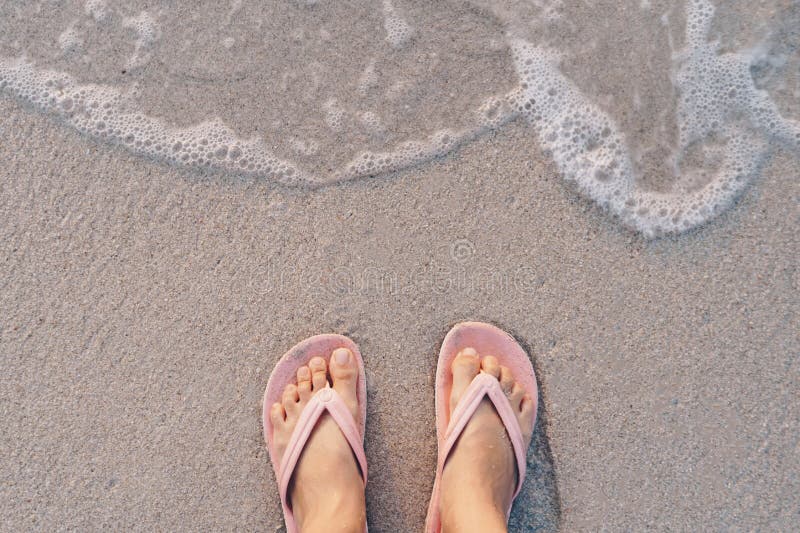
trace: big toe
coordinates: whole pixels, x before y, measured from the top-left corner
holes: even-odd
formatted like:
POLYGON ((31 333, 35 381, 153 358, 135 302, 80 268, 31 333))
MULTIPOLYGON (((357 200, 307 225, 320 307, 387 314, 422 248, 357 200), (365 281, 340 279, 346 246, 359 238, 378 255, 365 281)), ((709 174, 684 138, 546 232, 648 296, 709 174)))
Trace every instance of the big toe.
POLYGON ((453 378, 453 384, 451 392, 450 405, 451 413, 463 393, 478 373, 480 368, 480 360, 476 351, 471 348, 466 348, 461 350, 453 361, 451 367, 453 378))
POLYGON ((332 378, 334 390, 341 396, 350 409, 355 418, 358 414, 358 410, 357 387, 359 375, 359 368, 354 354, 349 350, 345 348, 339 348, 333 351, 330 360, 330 374, 332 378))

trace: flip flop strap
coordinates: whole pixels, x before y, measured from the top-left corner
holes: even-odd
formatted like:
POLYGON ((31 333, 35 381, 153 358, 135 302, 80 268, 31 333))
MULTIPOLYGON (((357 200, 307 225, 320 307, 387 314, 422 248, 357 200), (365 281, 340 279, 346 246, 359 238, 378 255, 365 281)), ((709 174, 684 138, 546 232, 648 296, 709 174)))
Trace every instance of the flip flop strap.
POLYGON ((360 467, 364 483, 367 483, 367 462, 363 447, 363 438, 350 411, 339 394, 329 386, 314 394, 302 412, 281 460, 279 485, 281 499, 285 507, 289 508, 287 497, 290 480, 306 444, 320 417, 327 411, 336 423, 352 449, 360 467))
POLYGON ((440 452, 439 468, 443 469, 446 460, 456 442, 483 399, 486 396, 493 404, 502 421, 509 436, 516 460, 518 475, 518 479, 514 497, 519 493, 526 473, 526 457, 527 451, 524 446, 524 441, 518 420, 507 397, 503 391, 497 379, 488 374, 481 372, 474 379, 460 398, 450 418, 445 434, 445 440, 440 452))

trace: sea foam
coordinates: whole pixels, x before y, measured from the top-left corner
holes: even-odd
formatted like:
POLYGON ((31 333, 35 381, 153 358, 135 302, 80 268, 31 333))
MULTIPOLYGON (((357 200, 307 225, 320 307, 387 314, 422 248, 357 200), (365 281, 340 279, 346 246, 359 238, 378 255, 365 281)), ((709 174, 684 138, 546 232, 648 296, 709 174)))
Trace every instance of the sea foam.
POLYGON ((767 93, 756 88, 750 70, 753 58, 752 53, 719 53, 716 44, 707 40, 715 7, 707 0, 691 0, 687 6, 687 31, 685 47, 675 56, 675 82, 680 94, 677 111, 679 138, 674 156, 676 177, 700 171, 710 175, 699 188, 684 188, 667 193, 651 192, 638 187, 625 137, 613 119, 589 99, 560 72, 557 52, 535 47, 522 40, 513 41, 512 49, 522 88, 515 107, 535 127, 541 146, 549 151, 565 178, 576 182, 582 192, 622 218, 625 223, 648 236, 682 231, 699 225, 729 206, 731 202, 756 175, 769 152, 769 141, 776 141, 797 152, 800 145, 800 123, 783 118, 767 93), (689 156, 698 152, 708 168, 694 169, 689 156))
MULTIPOLYGON (((564 72, 564 52, 549 42, 536 42, 532 34, 567 17, 569 2, 542 2, 519 12, 513 2, 476 3, 448 39, 472 44, 482 39, 485 54, 506 54, 517 82, 485 87, 480 79, 452 89, 451 101, 466 89, 473 91, 460 101, 469 107, 449 109, 431 107, 442 95, 415 78, 398 77, 392 67, 405 60, 404 73, 425 58, 429 70, 463 74, 456 56, 439 56, 443 36, 435 11, 424 18, 394 1, 384 0, 377 10, 374 31, 374 49, 359 66, 356 60, 349 93, 327 84, 323 65, 312 60, 305 75, 288 69, 277 86, 299 88, 311 111, 298 116, 282 115, 280 107, 256 135, 243 135, 216 114, 184 126, 141 109, 139 82, 84 81, 63 69, 48 67, 25 50, 17 56, 0 56, 0 89, 23 100, 93 138, 122 145, 141 155, 180 166, 199 167, 265 178, 289 185, 315 186, 398 171, 444 155, 483 134, 520 118, 527 122, 540 148, 551 158, 565 179, 634 229, 648 237, 684 231, 703 223, 726 208, 756 176, 776 146, 800 153, 800 125, 784 115, 767 92, 757 85, 752 66, 763 57, 763 47, 723 52, 711 35, 716 8, 709 0, 688 0, 685 6, 685 27, 680 46, 672 46, 669 78, 677 96, 673 116, 677 134, 663 163, 671 175, 669 190, 647 188, 631 142, 633 132, 624 130, 610 109, 564 72), (348 159, 325 159, 335 146, 345 146, 355 153, 348 159), (423 122, 403 135, 414 104, 423 122), (485 33, 474 32, 478 23, 485 23, 485 33), (431 122, 432 115, 451 119, 431 122), (294 131, 285 127, 294 120, 294 131)), ((144 78, 156 61, 164 61, 170 30, 159 21, 165 15, 132 6, 125 11, 98 0, 91 0, 64 14, 66 25, 55 37, 65 61, 72 61, 89 47, 86 36, 115 27, 131 41, 112 48, 126 51, 118 68, 124 76, 144 78)), ((335 47, 336 32, 329 27, 315 27, 321 10, 335 8, 323 2, 301 2, 291 7, 311 21, 307 26, 287 30, 287 39, 299 47, 335 47)), ((245 49, 253 36, 219 33, 217 50, 245 49)), ((225 15, 230 21, 248 11, 248 6, 237 0, 225 15)), ((191 73, 185 78, 203 80, 206 75, 191 73)), ((650 3, 642 3, 640 10, 652 10, 650 3)), ((441 74, 427 83, 442 83, 441 74)), ((233 79, 247 79, 232 70, 233 79)), ((225 90, 224 79, 215 88, 225 90)))

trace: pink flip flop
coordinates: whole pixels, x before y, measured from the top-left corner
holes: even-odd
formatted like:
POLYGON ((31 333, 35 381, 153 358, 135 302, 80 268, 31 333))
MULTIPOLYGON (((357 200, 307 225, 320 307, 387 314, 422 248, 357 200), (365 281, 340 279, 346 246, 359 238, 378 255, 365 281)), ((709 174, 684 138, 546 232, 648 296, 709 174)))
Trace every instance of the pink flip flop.
MULTIPOLYGON (((449 402, 452 385, 451 363, 462 349, 470 347, 476 350, 479 354, 494 355, 502 366, 508 367, 513 373, 515 379, 533 400, 536 412, 538 391, 534 372, 530 359, 522 347, 507 333, 493 325, 476 322, 464 322, 453 327, 444 339, 438 359, 435 389, 436 422, 438 445, 438 461, 435 481, 426 519, 425 533, 438 533, 442 530, 439 506, 441 477, 445 462, 454 444, 484 397, 492 401, 508 433, 516 458, 518 473, 518 481, 513 500, 520 491, 526 472, 526 450, 521 429, 512 409, 496 378, 483 373, 477 375, 461 397, 451 419, 449 402)), ((507 519, 511 510, 510 506, 506 513, 507 519)))
POLYGON ((297 344, 285 354, 277 364, 271 374, 265 391, 262 410, 263 430, 269 453, 278 484, 286 526, 287 533, 297 533, 297 528, 292 511, 287 501, 287 493, 290 480, 302 452, 319 418, 327 411, 335 421, 350 445, 359 464, 365 485, 367 481, 367 462, 363 446, 366 418, 366 383, 363 362, 357 345, 347 337, 334 334, 325 334, 311 337, 297 344), (274 445, 273 430, 269 415, 271 406, 281 400, 283 390, 287 384, 296 382, 296 370, 307 363, 315 356, 319 356, 329 361, 332 352, 338 348, 346 348, 350 350, 359 365, 359 376, 357 386, 357 396, 359 404, 359 418, 355 420, 339 394, 330 386, 314 394, 302 412, 283 457, 279 462, 274 445))

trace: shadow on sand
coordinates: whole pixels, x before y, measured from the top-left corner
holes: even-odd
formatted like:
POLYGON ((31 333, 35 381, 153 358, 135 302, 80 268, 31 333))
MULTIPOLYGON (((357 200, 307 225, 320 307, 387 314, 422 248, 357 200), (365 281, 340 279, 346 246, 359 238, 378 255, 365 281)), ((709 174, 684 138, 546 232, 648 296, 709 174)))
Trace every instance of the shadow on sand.
POLYGON ((536 374, 538 389, 538 409, 536 425, 527 457, 527 474, 520 493, 513 506, 509 522, 509 533, 538 532, 554 532, 558 530, 561 514, 561 504, 557 481, 556 471, 547 434, 547 415, 543 398, 542 374, 531 349, 514 331, 507 329, 531 357, 536 374))

